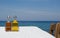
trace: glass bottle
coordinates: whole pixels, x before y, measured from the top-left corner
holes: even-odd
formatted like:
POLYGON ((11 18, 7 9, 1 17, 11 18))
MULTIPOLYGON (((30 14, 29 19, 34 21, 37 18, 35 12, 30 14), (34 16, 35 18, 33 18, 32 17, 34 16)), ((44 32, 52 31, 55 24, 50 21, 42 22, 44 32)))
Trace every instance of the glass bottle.
POLYGON ((18 21, 16 20, 17 16, 12 17, 14 18, 13 22, 12 23, 12 31, 19 31, 18 21))
POLYGON ((11 27, 10 16, 9 17, 8 15, 7 20, 5 28, 5 31, 11 31, 11 27))

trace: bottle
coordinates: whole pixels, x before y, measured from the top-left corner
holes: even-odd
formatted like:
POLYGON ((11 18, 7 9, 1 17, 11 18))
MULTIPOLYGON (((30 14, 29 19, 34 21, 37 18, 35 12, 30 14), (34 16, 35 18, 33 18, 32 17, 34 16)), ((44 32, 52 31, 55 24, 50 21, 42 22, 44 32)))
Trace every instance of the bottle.
POLYGON ((6 31, 11 31, 11 27, 10 16, 8 16, 7 19, 8 19, 6 23, 5 30, 6 31))
POLYGON ((13 22, 12 21, 12 26, 11 30, 14 31, 19 31, 18 21, 16 20, 17 16, 15 16, 13 22))

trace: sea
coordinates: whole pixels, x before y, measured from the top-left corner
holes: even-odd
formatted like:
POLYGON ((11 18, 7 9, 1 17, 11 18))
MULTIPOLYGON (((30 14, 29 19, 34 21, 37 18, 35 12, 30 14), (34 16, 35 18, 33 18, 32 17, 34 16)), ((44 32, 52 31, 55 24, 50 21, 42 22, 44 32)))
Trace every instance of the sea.
MULTIPOLYGON (((47 32, 51 31, 50 30, 50 27, 51 23, 56 23, 60 21, 18 21, 19 26, 35 26, 47 32)), ((6 21, 0 21, 0 26, 5 27, 6 23, 6 21)))

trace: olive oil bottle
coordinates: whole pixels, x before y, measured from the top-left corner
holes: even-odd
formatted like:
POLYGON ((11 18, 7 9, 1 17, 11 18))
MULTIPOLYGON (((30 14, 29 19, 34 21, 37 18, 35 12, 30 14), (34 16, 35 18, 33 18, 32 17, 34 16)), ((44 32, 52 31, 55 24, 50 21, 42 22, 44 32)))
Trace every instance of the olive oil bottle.
POLYGON ((7 19, 8 19, 6 23, 5 30, 6 31, 11 31, 11 27, 10 16, 8 16, 7 19))
POLYGON ((11 30, 14 31, 19 31, 18 21, 15 19, 18 17, 15 16, 13 21, 12 24, 11 30))

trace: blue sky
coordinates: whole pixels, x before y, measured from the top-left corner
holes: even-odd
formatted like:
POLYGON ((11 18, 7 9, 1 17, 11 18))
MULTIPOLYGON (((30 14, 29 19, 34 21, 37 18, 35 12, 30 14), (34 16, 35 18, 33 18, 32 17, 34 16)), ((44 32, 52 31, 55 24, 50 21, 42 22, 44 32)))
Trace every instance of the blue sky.
POLYGON ((17 19, 21 21, 60 21, 60 0, 0 0, 0 20, 6 20, 6 18, 8 15, 12 17, 15 16, 19 17, 17 19))

